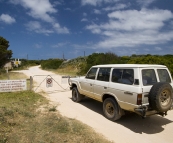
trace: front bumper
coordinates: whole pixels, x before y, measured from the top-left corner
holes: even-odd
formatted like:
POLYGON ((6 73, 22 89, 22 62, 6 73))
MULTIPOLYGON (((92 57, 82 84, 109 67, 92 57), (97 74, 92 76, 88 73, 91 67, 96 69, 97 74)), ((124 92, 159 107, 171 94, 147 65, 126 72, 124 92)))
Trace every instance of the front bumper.
MULTIPOLYGON (((150 106, 144 106, 146 105, 142 106, 138 107, 140 108, 136 108, 134 109, 135 113, 136 113, 144 118, 147 116, 154 115, 154 114, 158 114, 162 116, 163 116, 167 115, 167 111, 165 112, 159 112, 150 108, 148 107, 150 106)), ((173 110, 173 103, 171 107, 169 110, 173 110)))

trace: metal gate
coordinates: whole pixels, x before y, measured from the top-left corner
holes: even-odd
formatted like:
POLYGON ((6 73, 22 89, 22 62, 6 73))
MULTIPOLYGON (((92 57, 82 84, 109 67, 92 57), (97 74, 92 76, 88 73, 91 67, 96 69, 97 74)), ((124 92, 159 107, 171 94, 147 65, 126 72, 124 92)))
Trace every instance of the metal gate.
POLYGON ((50 94, 53 93, 58 92, 62 92, 69 91, 70 90, 69 86, 68 81, 70 77, 68 76, 52 75, 35 75, 31 77, 31 80, 32 90, 36 92, 45 92, 50 94))

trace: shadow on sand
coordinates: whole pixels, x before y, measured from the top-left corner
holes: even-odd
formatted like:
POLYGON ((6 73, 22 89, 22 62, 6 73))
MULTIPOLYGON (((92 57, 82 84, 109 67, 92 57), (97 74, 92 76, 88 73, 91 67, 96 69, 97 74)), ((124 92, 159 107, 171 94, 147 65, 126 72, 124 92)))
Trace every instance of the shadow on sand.
MULTIPOLYGON (((158 115, 155 115, 147 117, 144 119, 136 114, 134 113, 130 113, 121 117, 118 121, 113 122, 111 123, 118 124, 119 124, 127 128, 136 133, 143 134, 141 133, 151 134, 155 134, 163 131, 164 130, 164 126, 173 122, 173 121, 166 118, 162 117, 158 115)), ((81 101, 80 104, 95 112, 100 114, 103 115, 102 107, 102 103, 87 97, 81 101)), ((169 112, 168 113, 169 115, 169 112)))

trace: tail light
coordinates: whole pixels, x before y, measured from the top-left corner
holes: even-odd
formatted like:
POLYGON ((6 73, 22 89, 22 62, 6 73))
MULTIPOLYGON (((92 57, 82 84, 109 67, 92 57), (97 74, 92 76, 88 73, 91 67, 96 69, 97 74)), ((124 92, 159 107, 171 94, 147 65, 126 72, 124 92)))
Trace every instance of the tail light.
POLYGON ((138 94, 137 97, 137 105, 142 105, 142 94, 138 94))

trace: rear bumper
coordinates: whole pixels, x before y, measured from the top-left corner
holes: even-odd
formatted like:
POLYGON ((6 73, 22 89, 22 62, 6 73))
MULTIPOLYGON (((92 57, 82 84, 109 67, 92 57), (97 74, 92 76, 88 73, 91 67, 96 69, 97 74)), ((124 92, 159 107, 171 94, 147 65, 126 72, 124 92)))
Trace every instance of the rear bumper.
MULTIPOLYGON (((139 106, 141 107, 137 108, 134 109, 135 113, 136 113, 141 116, 144 117, 156 114, 163 115, 161 116, 167 115, 167 111, 162 113, 159 112, 155 110, 150 109, 149 106, 139 106)), ((173 110, 173 103, 170 109, 171 110, 173 110)))

